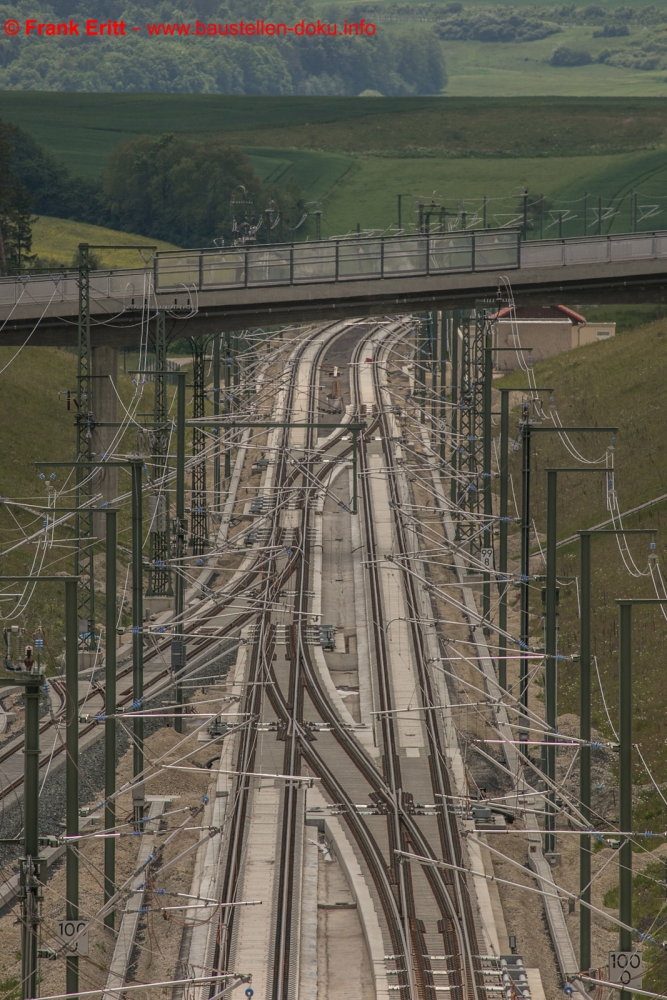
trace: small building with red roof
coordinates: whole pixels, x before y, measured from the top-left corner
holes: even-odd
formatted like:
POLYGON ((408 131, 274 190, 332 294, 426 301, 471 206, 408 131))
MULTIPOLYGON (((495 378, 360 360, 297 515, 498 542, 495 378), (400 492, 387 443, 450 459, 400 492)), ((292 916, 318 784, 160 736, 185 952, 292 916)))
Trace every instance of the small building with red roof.
POLYGON ((498 372, 513 370, 527 363, 534 364, 547 358, 584 345, 608 339, 615 336, 615 323, 587 323, 586 317, 566 305, 512 306, 501 308, 494 316, 494 348, 503 348, 494 353, 494 366, 498 372))

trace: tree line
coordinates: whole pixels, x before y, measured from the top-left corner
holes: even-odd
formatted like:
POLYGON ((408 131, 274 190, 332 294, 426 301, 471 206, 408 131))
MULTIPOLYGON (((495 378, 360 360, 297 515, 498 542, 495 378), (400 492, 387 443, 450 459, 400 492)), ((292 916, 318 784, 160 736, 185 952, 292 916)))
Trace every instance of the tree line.
MULTIPOLYGON (((481 28, 488 17, 490 22, 505 23, 511 28, 512 22, 521 29, 521 24, 531 20, 544 21, 563 27, 577 25, 588 26, 629 24, 634 27, 665 24, 667 16, 664 6, 650 4, 644 7, 621 5, 617 6, 594 4, 550 4, 528 3, 517 6, 490 4, 486 7, 476 3, 473 9, 458 0, 427 2, 388 2, 384 0, 369 0, 357 8, 359 17, 376 18, 380 21, 389 20, 442 21, 453 26, 458 22, 466 34, 469 29, 476 33, 478 23, 481 28)), ((487 36, 474 40, 495 41, 506 40, 489 32, 487 36)))
POLYGON ((0 120, 0 274, 7 275, 42 266, 71 267, 72 261, 42 259, 32 252, 32 223, 37 213, 110 227, 183 246, 208 246, 233 241, 242 232, 256 231, 257 242, 275 242, 297 238, 307 212, 302 190, 294 179, 289 177, 283 188, 263 184, 244 151, 227 143, 223 137, 189 138, 168 134, 156 138, 144 136, 121 143, 114 151, 100 181, 77 177, 28 133, 14 125, 0 120))
POLYGON ((18 273, 30 257, 32 243, 31 220, 31 211, 32 199, 27 187, 20 179, 20 173, 14 168, 13 157, 14 143, 19 130, 14 126, 0 121, 0 275, 18 273))
MULTIPOLYGON (((384 27, 373 37, 336 37, 210 38, 146 37, 146 23, 194 22, 199 19, 209 23, 251 22, 258 18, 291 25, 324 17, 321 9, 315 10, 309 0, 223 0, 223 4, 204 0, 185 0, 180 6, 167 2, 131 4, 117 0, 104 0, 94 9, 97 20, 111 19, 145 27, 143 33, 129 32, 126 37, 94 38, 66 36, 43 38, 21 34, 11 38, 0 35, 0 89, 104 92, 174 92, 273 95, 357 95, 369 89, 384 95, 407 96, 441 93, 447 79, 441 46, 431 26, 413 26, 400 30, 384 27)), ((30 17, 46 22, 85 21, 91 12, 74 0, 48 0, 30 9, 30 17)), ((14 17, 23 24, 25 12, 20 4, 2 5, 3 20, 14 17)))

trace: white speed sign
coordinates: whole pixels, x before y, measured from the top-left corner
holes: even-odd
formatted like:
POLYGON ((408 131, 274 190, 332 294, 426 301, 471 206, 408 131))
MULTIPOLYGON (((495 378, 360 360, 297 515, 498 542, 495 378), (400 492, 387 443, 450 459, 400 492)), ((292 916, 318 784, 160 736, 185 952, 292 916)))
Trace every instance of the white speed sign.
POLYGON ((641 988, 641 982, 644 971, 643 966, 642 953, 634 951, 611 951, 609 955, 609 982, 623 986, 641 988))
POLYGON ((494 549, 492 548, 480 548, 480 559, 483 566, 484 570, 493 570, 494 566, 494 549))
POLYGON ((57 938, 60 945, 67 945, 70 953, 81 956, 88 956, 89 952, 89 946, 88 929, 91 921, 73 919, 71 920, 61 920, 58 924, 59 931, 57 938))

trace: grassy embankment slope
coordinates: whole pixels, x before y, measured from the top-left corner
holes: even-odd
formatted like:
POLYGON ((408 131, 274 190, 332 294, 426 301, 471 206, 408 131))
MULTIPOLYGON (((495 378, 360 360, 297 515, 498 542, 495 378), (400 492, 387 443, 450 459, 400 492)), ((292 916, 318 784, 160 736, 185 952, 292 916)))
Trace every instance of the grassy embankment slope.
MULTIPOLYGON (((97 226, 46 216, 37 217, 33 227, 33 241, 32 252, 43 258, 48 258, 68 263, 74 261, 79 243, 123 245, 128 244, 142 244, 146 246, 154 246, 159 250, 176 249, 173 244, 97 226)), ((141 266, 143 260, 137 250, 96 250, 95 253, 103 267, 114 268, 134 267, 141 266)), ((145 250, 144 255, 146 258, 151 251, 145 250)))
MULTIPOLYGON (((616 487, 622 512, 667 492, 664 470, 667 459, 667 440, 664 434, 664 382, 667 371, 667 322, 666 318, 621 334, 612 340, 582 348, 535 366, 537 384, 555 386, 555 400, 564 425, 619 426, 615 444, 616 487)), ((597 661, 611 724, 593 671, 593 723, 606 740, 616 741, 612 726, 618 731, 618 597, 656 597, 649 577, 634 577, 625 569, 614 537, 600 536, 592 540, 592 651, 597 661)), ((667 780, 667 686, 664 682, 667 623, 656 605, 633 608, 633 740, 661 788, 667 780)), ((603 475, 560 474, 558 489, 558 535, 563 540, 582 528, 607 520, 603 475)), ((633 924, 661 941, 664 929, 664 852, 633 880, 633 924)), ((579 575, 579 543, 559 548, 557 574, 564 579, 560 587, 559 651, 565 655, 579 651, 579 622, 576 590, 570 579, 579 575)), ((545 468, 577 465, 552 433, 533 435, 534 473, 531 486, 535 524, 542 537, 545 530, 545 468)), ((667 813, 661 793, 656 792, 636 753, 633 762, 634 800, 632 830, 659 832, 667 830, 667 813)), ((657 553, 661 567, 667 566, 667 502, 663 502, 622 520, 625 528, 656 528, 657 553)), ((561 660, 558 669, 558 714, 579 713, 578 663, 561 660)), ((663 949, 647 943, 644 948, 648 971, 643 988, 663 993, 667 985, 667 966, 663 949)), ((601 435, 572 435, 572 439, 587 457, 600 457, 610 437, 601 435)), ((636 536, 628 541, 638 569, 646 571, 650 537, 636 536)), ((532 632, 537 644, 542 645, 540 581, 532 589, 532 632)), ((665 843, 662 837, 636 838, 650 852, 665 843)), ((519 451, 510 457, 517 494, 520 482, 519 451)), ((495 385, 525 386, 525 375, 512 375, 495 385)), ((605 906, 618 907, 618 892, 614 888, 604 896, 605 906)))
MULTIPOLYGON (((0 347, 0 495, 4 501, 0 505, 0 551, 5 553, 24 536, 41 530, 43 515, 12 506, 9 499, 18 497, 22 504, 46 505, 47 490, 34 465, 38 461, 69 461, 74 459, 76 438, 73 412, 66 409, 65 397, 59 392, 76 387, 76 354, 62 349, 45 347, 33 348, 28 346, 21 350, 16 347, 0 347)), ((27 626, 31 631, 43 622, 51 650, 59 651, 64 630, 63 592, 57 584, 37 588, 28 613, 12 618, 12 623, 27 626)), ((42 555, 40 551, 37 564, 33 566, 36 547, 31 543, 2 556, 2 574, 24 574, 38 570, 42 555)), ((72 548, 57 544, 47 551, 42 569, 52 573, 73 572, 72 548)), ((118 382, 119 392, 126 406, 130 405, 136 390, 130 377, 120 371, 118 382)), ((119 540, 124 546, 129 544, 129 511, 123 511, 120 520, 119 540)), ((55 488, 73 487, 73 480, 68 469, 56 469, 55 488)), ((2 598, 2 612, 5 622, 16 601, 2 598)), ((58 506, 74 505, 74 492, 63 492, 58 506)), ((128 434, 126 450, 136 450, 135 428, 128 434)), ((121 469, 119 483, 121 491, 129 488, 126 474, 121 469)), ((74 536, 73 530, 58 529, 61 540, 74 536)), ((17 584, 2 588, 14 594, 19 590, 17 584)), ((152 401, 152 387, 149 383, 146 390, 152 401)), ((103 620, 103 606, 98 610, 99 620, 103 620)))
MULTIPOLYGON (((536 366, 537 384, 555 387, 554 398, 564 425, 619 427, 614 456, 619 503, 622 512, 666 492, 664 469, 667 462, 667 439, 664 434, 664 382, 667 371, 667 320, 662 319, 612 339, 570 352, 536 366)), ((633 669, 634 724, 633 739, 652 768, 658 782, 667 781, 667 686, 664 682, 665 639, 667 624, 656 607, 634 608, 633 669)), ((655 595, 649 577, 633 578, 625 569, 614 539, 609 536, 593 539, 592 648, 598 662, 611 719, 618 725, 618 639, 616 598, 655 595)), ((561 474, 558 489, 558 532, 560 539, 608 519, 603 475, 561 474)), ((537 531, 545 532, 545 468, 578 464, 554 435, 537 435, 533 439, 532 505, 537 531)), ((634 781, 644 789, 636 798, 634 829, 666 830, 667 812, 636 757, 634 781)), ((576 587, 563 585, 560 592, 560 653, 569 654, 580 649, 576 587)), ((662 566, 667 568, 667 502, 624 519, 624 527, 656 527, 657 553, 662 566)), ((562 661, 559 667, 559 714, 578 711, 578 664, 562 661)), ((579 574, 578 542, 559 549, 558 575, 571 578, 579 574)), ((571 438, 586 457, 602 456, 611 436, 586 434, 571 438)), ((614 738, 595 682, 593 694, 594 725, 609 738, 614 738)), ((541 583, 535 583, 532 597, 533 633, 541 646, 541 583)), ((629 542, 638 566, 645 571, 650 541, 639 536, 629 542)), ((512 452, 511 467, 518 496, 520 488, 520 452, 512 452)), ((520 387, 527 383, 521 372, 494 384, 520 387)))
MULTIPOLYGON (((195 134, 221 133, 247 150, 262 178, 282 183, 292 174, 299 180, 308 201, 323 200, 325 236, 348 231, 356 226, 384 228, 397 222, 397 194, 438 200, 454 211, 463 199, 515 197, 525 184, 531 192, 575 200, 587 190, 608 200, 638 188, 644 201, 660 194, 667 186, 667 108, 661 99, 538 98, 519 100, 464 98, 279 98, 168 94, 93 94, 14 92, 2 94, 2 115, 27 129, 78 173, 99 177, 110 151, 123 139, 147 133, 157 135, 167 131, 195 134)), ((514 202, 497 203, 500 223, 504 212, 512 212, 514 202)), ((409 196, 404 206, 404 222, 412 207, 409 196)))

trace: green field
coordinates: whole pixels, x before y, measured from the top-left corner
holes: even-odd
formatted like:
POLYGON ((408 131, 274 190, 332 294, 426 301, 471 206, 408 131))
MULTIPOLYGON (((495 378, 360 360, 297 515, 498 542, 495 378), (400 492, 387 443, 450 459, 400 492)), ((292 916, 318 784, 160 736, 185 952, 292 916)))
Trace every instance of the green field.
POLYGON ((29 91, 4 91, 0 99, 0 116, 31 132, 48 148, 58 155, 76 174, 97 175, 104 167, 109 154, 122 140, 146 134, 158 135, 167 132, 203 134, 213 132, 229 135, 243 145, 297 147, 302 143, 256 141, 253 131, 260 130, 280 131, 283 140, 285 131, 314 123, 350 122, 377 112, 379 103, 385 113, 426 110, 431 102, 429 98, 405 99, 313 98, 175 94, 119 94, 45 93, 29 91))
POLYGON ((449 78, 446 93, 454 97, 499 94, 509 97, 546 95, 600 97, 630 97, 667 96, 666 74, 664 70, 648 71, 594 63, 576 67, 559 67, 550 65, 549 60, 555 47, 561 44, 588 51, 594 59, 613 42, 619 47, 646 36, 650 28, 633 28, 629 37, 620 39, 593 38, 594 28, 586 26, 566 27, 561 33, 540 40, 524 43, 442 42, 449 78))
MULTIPOLYGON (((32 253, 36 253, 40 258, 47 258, 69 264, 73 261, 77 253, 78 244, 82 242, 93 244, 135 244, 139 243, 155 245, 159 250, 177 249, 172 244, 110 229, 73 221, 45 216, 37 216, 33 224, 33 240, 32 253)), ((137 251, 108 250, 95 251, 102 266, 112 268, 133 267, 140 266, 141 258, 137 251)))
POLYGON ((415 223, 416 202, 434 200, 447 206, 450 214, 460 209, 462 201, 469 200, 469 211, 478 206, 484 195, 489 196, 489 219, 496 225, 504 225, 514 217, 520 191, 524 188, 556 198, 564 191, 574 191, 583 176, 594 175, 602 168, 607 175, 632 176, 634 163, 644 160, 643 154, 625 154, 617 156, 497 159, 393 158, 361 157, 324 203, 323 234, 332 235, 354 229, 358 221, 365 228, 383 228, 397 222, 397 194, 403 194, 402 224, 415 223))
MULTIPOLYGON (((442 203, 451 215, 465 201, 468 214, 488 196, 491 225, 511 222, 522 187, 555 201, 544 221, 544 235, 556 235, 557 208, 566 208, 563 235, 582 235, 584 223, 581 199, 589 191, 587 229, 590 233, 599 196, 609 208, 609 226, 629 228, 630 193, 639 191, 640 228, 667 226, 667 103, 657 98, 570 98, 538 97, 522 99, 438 98, 425 99, 281 98, 155 94, 135 95, 14 92, 2 95, 2 116, 20 124, 75 170, 99 176, 112 149, 121 139, 146 132, 156 135, 168 130, 202 134, 220 132, 246 150, 264 182, 283 184, 291 175, 299 181, 307 202, 323 201, 323 234, 334 235, 357 227, 386 229, 397 222, 397 194, 407 195, 402 222, 412 222, 410 197, 442 203)), ((53 233, 49 250, 38 251, 56 258, 58 239, 66 240, 66 254, 81 237, 68 238, 65 230, 53 233)), ((495 51, 504 46, 490 45, 484 51, 495 51)), ((605 70, 601 65, 583 69, 605 70)))
POLYGON ((580 179, 563 190, 563 198, 579 198, 584 190, 595 190, 609 199, 620 199, 625 197, 633 190, 641 189, 642 200, 648 203, 663 198, 667 189, 667 156, 664 149, 649 153, 641 153, 622 161, 621 158, 609 165, 603 163, 600 157, 600 169, 580 179))
POLYGON ((325 152, 403 156, 567 156, 631 151, 667 145, 667 103, 658 98, 530 98, 526 99, 478 98, 383 98, 259 97, 176 94, 96 94, 18 92, 4 92, 0 99, 0 116, 28 130, 79 174, 99 174, 111 150, 124 139, 143 134, 220 132, 239 145, 325 152))
POLYGON ((274 147, 244 146, 254 168, 264 183, 282 185, 290 177, 295 177, 307 199, 318 200, 325 197, 355 163, 354 159, 350 156, 301 150, 284 150, 274 147))

